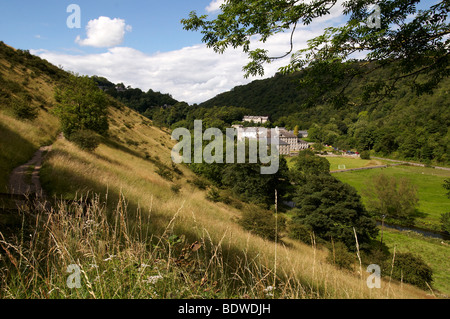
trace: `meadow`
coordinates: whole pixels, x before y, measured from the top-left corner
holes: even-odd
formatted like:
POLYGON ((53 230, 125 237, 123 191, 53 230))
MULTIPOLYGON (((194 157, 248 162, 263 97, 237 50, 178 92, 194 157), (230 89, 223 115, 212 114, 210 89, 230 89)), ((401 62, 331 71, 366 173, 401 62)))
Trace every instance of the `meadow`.
POLYGON ((358 171, 342 172, 333 175, 342 181, 351 185, 358 191, 364 201, 366 200, 366 196, 363 191, 374 176, 381 173, 388 176, 405 177, 411 181, 411 183, 417 187, 417 193, 419 198, 418 209, 421 214, 416 220, 416 226, 431 230, 440 231, 440 218, 441 214, 450 211, 450 200, 446 196, 446 192, 442 185, 445 179, 450 178, 450 171, 436 169, 425 167, 421 167, 401 165, 384 168, 358 171))
POLYGON ((409 231, 399 231, 391 229, 385 229, 383 233, 383 242, 393 251, 395 246, 396 252, 409 252, 420 256, 433 270, 433 287, 449 297, 450 294, 450 274, 449 270, 450 250, 450 243, 438 239, 426 237, 415 232, 409 231))
MULTIPOLYGON (((354 157, 346 156, 345 157, 339 156, 326 156, 326 158, 330 164, 330 171, 335 171, 349 169, 375 166, 386 165, 386 162, 381 160, 365 160, 358 157, 354 157)), ((291 162, 294 157, 286 157, 288 166, 290 168, 291 162)))
MULTIPOLYGON (((359 171, 341 172, 333 174, 336 178, 356 188, 358 192, 362 197, 364 203, 367 199, 367 195, 364 190, 373 177, 381 173, 391 176, 408 178, 417 188, 417 192, 419 199, 419 204, 418 209, 421 214, 416 220, 416 226, 422 228, 436 231, 440 231, 440 217, 442 213, 450 211, 450 199, 446 198, 446 190, 442 187, 444 180, 450 177, 449 171, 423 167, 403 165, 359 171)), ((450 293, 450 282, 449 269, 450 251, 449 242, 438 239, 429 238, 412 231, 400 231, 384 228, 383 242, 389 247, 390 251, 395 249, 399 252, 410 252, 421 257, 433 269, 434 279, 434 286, 442 293, 448 296, 450 293)), ((351 160, 344 158, 338 160, 335 158, 327 158, 330 162, 339 163, 347 163, 351 164, 351 160)))

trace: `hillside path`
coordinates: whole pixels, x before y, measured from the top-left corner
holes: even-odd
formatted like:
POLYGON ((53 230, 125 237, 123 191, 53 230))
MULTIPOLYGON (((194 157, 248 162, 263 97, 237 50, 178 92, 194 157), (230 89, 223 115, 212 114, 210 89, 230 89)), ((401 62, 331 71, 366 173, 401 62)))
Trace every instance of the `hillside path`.
MULTIPOLYGON (((41 186, 40 180, 39 176, 45 154, 51 150, 53 145, 41 147, 36 151, 31 159, 26 163, 14 169, 11 174, 9 180, 8 189, 10 194, 23 195, 27 195, 33 193, 40 197, 44 197, 45 194, 41 186)), ((63 138, 62 134, 59 134, 58 139, 62 139, 63 138)))
POLYGON ((40 182, 39 175, 43 160, 45 152, 50 151, 52 147, 51 145, 49 146, 45 146, 40 148, 36 151, 31 160, 24 164, 18 167, 13 170, 10 176, 9 183, 9 193, 14 194, 24 195, 32 193, 35 193, 42 197, 43 191, 40 182), (31 178, 29 177, 31 172, 31 178))

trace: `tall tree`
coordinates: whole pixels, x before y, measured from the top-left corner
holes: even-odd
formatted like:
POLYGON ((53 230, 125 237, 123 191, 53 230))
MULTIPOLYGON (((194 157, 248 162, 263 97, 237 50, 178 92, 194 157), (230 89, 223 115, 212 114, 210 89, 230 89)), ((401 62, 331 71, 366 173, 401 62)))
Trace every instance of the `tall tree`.
POLYGON ((56 110, 61 120, 61 124, 63 132, 67 137, 78 131, 89 130, 99 134, 105 134, 109 127, 108 123, 107 100, 105 94, 98 88, 93 80, 86 76, 81 76, 71 75, 68 80, 68 83, 60 87, 55 90, 55 98, 58 104, 56 110))
POLYGON ((406 178, 398 178, 394 176, 388 176, 384 174, 374 176, 371 184, 366 187, 365 192, 368 198, 368 208, 375 213, 378 217, 383 219, 386 218, 399 223, 413 225, 417 206, 419 201, 416 187, 406 178))
POLYGON ((445 179, 444 182, 443 186, 445 190, 446 188, 447 192, 446 194, 449 199, 450 199, 450 179, 445 179))
POLYGON ((315 156, 314 152, 308 149, 300 152, 298 156, 294 157, 291 162, 291 167, 289 171, 290 179, 293 184, 299 185, 305 182, 307 177, 312 175, 314 176, 323 175, 321 174, 329 175, 330 169, 330 163, 326 158, 322 157, 315 156))
POLYGON ((304 183, 298 188, 294 199, 297 207, 293 219, 293 223, 299 223, 306 226, 318 237, 326 241, 330 240, 343 242, 349 249, 355 249, 355 239, 353 229, 354 228, 357 234, 359 244, 364 248, 367 248, 367 244, 377 235, 378 231, 375 221, 372 219, 362 203, 360 197, 354 188, 347 184, 343 183, 329 174, 323 174, 319 175, 311 175, 307 176, 304 183))

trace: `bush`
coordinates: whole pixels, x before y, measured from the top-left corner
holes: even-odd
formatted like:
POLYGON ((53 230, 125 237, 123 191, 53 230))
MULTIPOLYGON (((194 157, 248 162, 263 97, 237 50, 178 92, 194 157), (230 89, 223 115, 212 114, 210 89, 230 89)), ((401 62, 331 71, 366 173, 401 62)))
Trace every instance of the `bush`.
POLYGON ((355 260, 355 255, 349 252, 346 245, 341 242, 337 242, 331 247, 329 255, 327 257, 327 262, 336 266, 341 269, 345 269, 350 270, 352 269, 352 266, 355 260))
POLYGON ((159 175, 165 179, 169 181, 172 181, 173 179, 173 173, 166 167, 162 164, 161 164, 157 166, 159 167, 158 168, 155 172, 159 175))
POLYGON ((206 196, 207 199, 211 201, 216 202, 220 201, 221 199, 219 191, 215 188, 213 186, 208 192, 206 196))
POLYGON ((276 238, 281 239, 281 233, 286 227, 286 223, 285 218, 279 215, 277 219, 273 213, 269 211, 260 209, 251 209, 243 212, 242 217, 238 223, 245 229, 263 238, 268 239, 274 241, 276 238), (276 223, 277 225, 277 233, 276 230, 276 223))
POLYGON ((395 255, 393 274, 393 278, 399 280, 403 280, 403 282, 411 284, 423 289, 428 289, 428 285, 431 286, 432 278, 433 273, 431 268, 425 263, 421 257, 414 255, 410 253, 399 253, 395 255))
POLYGON ((76 131, 70 135, 68 139, 82 149, 90 152, 94 151, 99 145, 100 144, 100 140, 98 136, 95 132, 88 130, 78 130, 80 131, 76 131))
POLYGON ((181 186, 177 184, 175 184, 171 186, 171 190, 175 193, 178 194, 180 192, 181 186))
POLYGON ((39 111, 36 107, 32 106, 32 104, 31 97, 27 96, 25 96, 13 101, 11 104, 12 110, 15 116, 16 117, 20 119, 27 120, 34 120, 38 115, 39 111))
POLYGON ((441 219, 440 217, 441 225, 441 230, 446 233, 449 234, 450 234, 450 212, 445 213, 441 214, 441 219))
POLYGON ((205 181, 199 178, 195 177, 193 181, 192 179, 192 184, 198 188, 202 190, 206 189, 206 187, 210 184, 205 181))
POLYGON ((91 79, 86 76, 80 77, 71 75, 66 84, 55 89, 55 99, 58 104, 55 110, 60 119, 62 130, 65 135, 70 136, 74 132, 82 130, 90 130, 102 135, 106 134, 109 128, 108 117, 108 101, 105 94, 101 91, 91 79))
POLYGON ((296 222, 290 222, 288 225, 288 235, 289 237, 303 242, 307 244, 311 244, 312 243, 311 238, 312 240, 312 230, 306 225, 296 222))
POLYGON ((367 150, 365 150, 360 153, 360 158, 366 160, 370 160, 370 152, 367 150))
POLYGON ((362 151, 359 155, 360 158, 363 159, 370 159, 370 152, 368 151, 362 151))

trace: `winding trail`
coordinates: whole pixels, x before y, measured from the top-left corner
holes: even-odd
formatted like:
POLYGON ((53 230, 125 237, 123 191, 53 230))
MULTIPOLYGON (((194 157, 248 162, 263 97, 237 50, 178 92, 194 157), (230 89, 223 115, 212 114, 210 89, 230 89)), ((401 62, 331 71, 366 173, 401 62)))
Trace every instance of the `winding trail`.
POLYGON ((36 194, 40 197, 44 197, 44 192, 41 186, 39 175, 46 152, 51 151, 52 145, 39 148, 35 153, 30 161, 18 167, 13 170, 10 176, 8 188, 10 193, 19 195, 36 194), (31 177, 30 179, 30 172, 32 168, 31 177))
MULTIPOLYGON (((24 195, 35 194, 39 197, 45 197, 45 193, 41 185, 40 180, 39 174, 42 167, 43 161, 47 152, 51 151, 53 144, 52 145, 40 147, 34 154, 32 158, 26 163, 14 169, 11 174, 9 180, 8 189, 10 194, 20 195, 24 195)), ((62 133, 58 135, 58 139, 64 139, 62 133)))

